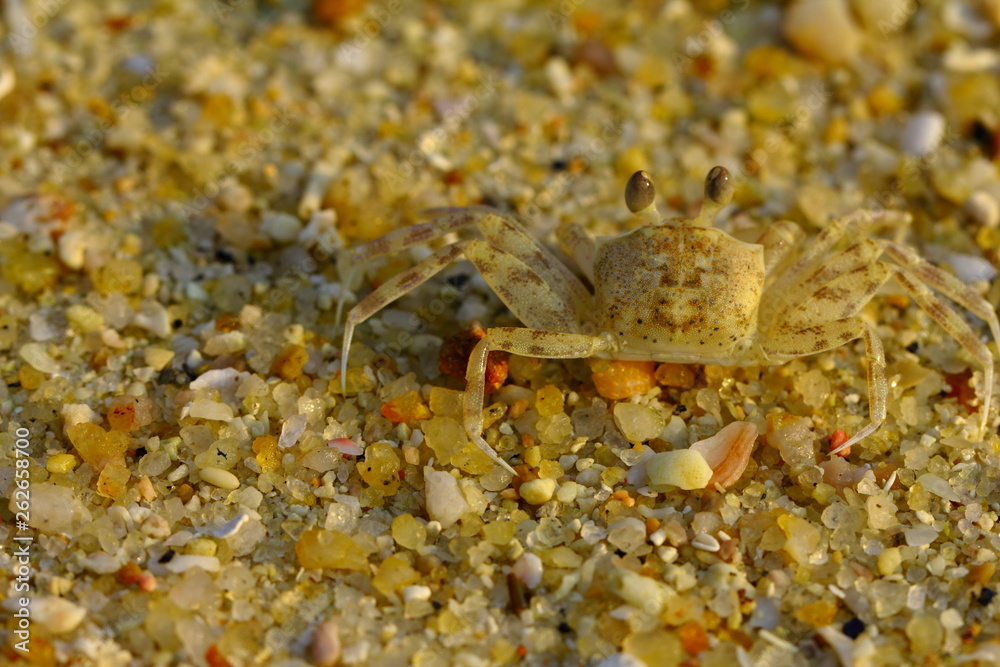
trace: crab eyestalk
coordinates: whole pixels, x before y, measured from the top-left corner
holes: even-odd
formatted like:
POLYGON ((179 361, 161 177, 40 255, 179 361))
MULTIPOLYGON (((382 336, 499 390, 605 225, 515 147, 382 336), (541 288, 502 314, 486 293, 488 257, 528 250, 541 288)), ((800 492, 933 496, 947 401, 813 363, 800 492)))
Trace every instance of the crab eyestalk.
POLYGON ((700 214, 694 221, 697 226, 711 227, 718 212, 732 201, 735 190, 735 185, 730 173, 725 167, 717 166, 710 170, 706 177, 703 202, 700 214))
POLYGON ((659 224, 662 219, 655 205, 655 187, 647 172, 641 170, 634 173, 627 183, 625 190, 625 202, 630 212, 641 218, 648 224, 659 224))

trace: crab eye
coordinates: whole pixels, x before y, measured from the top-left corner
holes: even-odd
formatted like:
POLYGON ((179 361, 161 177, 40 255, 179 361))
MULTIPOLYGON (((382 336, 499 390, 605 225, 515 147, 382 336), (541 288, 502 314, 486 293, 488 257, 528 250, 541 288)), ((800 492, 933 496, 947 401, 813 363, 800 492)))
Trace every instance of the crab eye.
POLYGON ((625 202, 631 213, 638 213, 646 209, 652 205, 655 197, 655 188, 653 183, 648 174, 641 170, 634 173, 628 181, 625 190, 625 202))
POLYGON ((732 200, 735 188, 730 172, 725 167, 717 166, 710 170, 706 178, 705 185, 705 198, 711 201, 720 207, 725 206, 732 200))

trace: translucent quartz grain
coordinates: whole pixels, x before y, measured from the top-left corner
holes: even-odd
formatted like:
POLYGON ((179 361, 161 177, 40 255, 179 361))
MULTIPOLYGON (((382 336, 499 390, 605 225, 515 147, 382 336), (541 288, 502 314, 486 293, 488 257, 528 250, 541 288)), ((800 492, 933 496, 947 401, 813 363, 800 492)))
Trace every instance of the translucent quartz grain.
POLYGON ((141 476, 155 477, 166 471, 171 466, 171 460, 169 455, 163 450, 153 452, 149 452, 140 459, 137 468, 137 473, 141 476))
POLYGON ((613 412, 615 422, 624 437, 630 442, 645 442, 658 436, 666 424, 664 417, 658 412, 646 406, 628 403, 618 403, 614 408, 613 412))
POLYGON ((537 390, 535 398, 535 408, 542 417, 550 417, 563 412, 564 400, 563 394, 558 388, 553 385, 547 385, 537 390))

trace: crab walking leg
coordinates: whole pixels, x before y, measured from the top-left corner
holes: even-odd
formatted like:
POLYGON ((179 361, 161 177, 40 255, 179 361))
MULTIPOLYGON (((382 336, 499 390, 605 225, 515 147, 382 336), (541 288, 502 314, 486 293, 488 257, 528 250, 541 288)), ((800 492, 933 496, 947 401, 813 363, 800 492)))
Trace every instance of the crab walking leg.
POLYGON ((938 297, 923 283, 922 278, 909 268, 896 267, 895 278, 920 307, 924 311, 950 334, 984 369, 984 381, 985 387, 980 408, 981 418, 979 438, 984 437, 988 424, 993 388, 994 362, 988 348, 978 337, 966 321, 944 301, 938 297))
POLYGON ((353 264, 359 264, 378 257, 394 254, 418 245, 424 244, 476 223, 478 216, 453 212, 449 215, 395 230, 360 246, 348 255, 348 260, 353 264))
POLYGON ((878 211, 860 210, 846 216, 832 220, 805 248, 789 269, 780 276, 775 287, 775 291, 781 293, 796 289, 811 271, 830 254, 830 251, 849 230, 856 227, 858 237, 863 237, 866 229, 878 222, 889 224, 900 224, 906 221, 908 214, 892 211, 878 211), (784 289, 777 285, 785 285, 784 289))
MULTIPOLYGON (((593 306, 590 294, 583 284, 557 257, 534 238, 518 223, 508 216, 491 213, 482 216, 476 225, 492 251, 489 255, 478 251, 478 259, 469 254, 469 259, 475 263, 489 283, 490 281, 490 256, 509 258, 511 264, 521 263, 553 292, 559 295, 562 306, 572 311, 575 319, 582 320, 591 314, 593 306)), ((549 328, 530 323, 518 314, 522 322, 532 328, 549 328)), ((523 278, 515 282, 525 282, 523 278)))
POLYGON ((413 290, 461 256, 471 242, 460 242, 438 250, 415 266, 389 279, 352 308, 348 315, 343 336, 341 363, 341 380, 342 390, 346 395, 346 376, 348 356, 355 327, 393 301, 413 290))
POLYGON ((579 224, 573 223, 571 224, 562 224, 556 228, 556 235, 562 249, 573 261, 577 267, 592 284, 594 283, 593 269, 596 250, 594 239, 579 224))
POLYGON ((893 243, 885 242, 884 246, 886 254, 905 266, 924 283, 971 312, 988 324, 995 344, 1000 348, 1000 321, 989 302, 954 275, 927 262, 912 249, 893 243))
POLYGON ((515 475, 513 470, 482 437, 484 390, 488 353, 495 350, 502 350, 513 354, 538 358, 566 359, 590 357, 612 348, 611 344, 605 338, 576 334, 571 334, 523 328, 490 328, 471 353, 466 377, 467 384, 463 405, 463 420, 466 431, 471 440, 495 462, 515 475))
MULTIPOLYGON (((451 214, 441 218, 395 230, 360 246, 352 251, 345 251, 339 256, 338 261, 342 286, 350 285, 356 272, 361 265, 374 258, 394 254, 410 248, 445 236, 475 223, 478 217, 467 214, 459 214, 460 209, 446 211, 451 214)), ((335 322, 339 324, 344 302, 345 292, 343 289, 339 298, 335 315, 335 322)))
POLYGON ((835 454, 862 440, 875 432, 884 421, 887 413, 888 387, 886 376, 886 364, 883 346, 874 327, 869 323, 861 322, 866 349, 866 356, 868 364, 867 375, 869 398, 869 407, 870 423, 864 427, 851 438, 830 453, 835 454))
POLYGON ((825 322, 783 335, 763 345, 766 354, 776 357, 799 357, 834 348, 860 338, 864 339, 866 350, 870 422, 845 443, 831 453, 838 452, 874 433, 884 421, 887 413, 888 389, 884 349, 874 327, 855 316, 844 319, 825 322))

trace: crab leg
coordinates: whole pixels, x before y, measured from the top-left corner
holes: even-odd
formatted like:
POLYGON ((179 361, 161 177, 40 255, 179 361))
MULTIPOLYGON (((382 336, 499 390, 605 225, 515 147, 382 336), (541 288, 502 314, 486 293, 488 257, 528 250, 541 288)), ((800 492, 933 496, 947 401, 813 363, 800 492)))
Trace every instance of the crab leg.
POLYGON ((346 376, 348 356, 355 327, 393 301, 413 290, 461 256, 471 242, 460 242, 440 249, 413 267, 389 279, 352 308, 348 315, 344 330, 341 361, 341 379, 342 391, 346 394, 346 376))
POLYGON ((495 462, 514 474, 513 468, 497 454, 482 436, 484 389, 488 353, 495 350, 502 350, 514 354, 539 358, 565 359, 590 357, 612 348, 611 343, 604 338, 591 336, 522 328, 503 327, 488 329, 471 354, 466 376, 467 384, 463 405, 463 420, 466 431, 471 440, 495 462))
POLYGON ((845 443, 831 453, 838 452, 874 433, 884 421, 887 413, 888 387, 885 370, 886 364, 883 346, 874 327, 856 317, 852 317, 815 325, 784 335, 765 345, 765 352, 771 355, 799 357, 834 348, 860 338, 865 339, 870 422, 845 443))
MULTIPOLYGON (((981 419, 979 438, 983 437, 987 429, 993 389, 994 362, 988 348, 977 336, 970 326, 958 313, 923 284, 924 276, 907 267, 896 267, 895 278, 920 307, 924 311, 950 334, 984 369, 984 379, 985 389, 980 407, 981 419)), ((991 329, 997 318, 994 314, 991 324, 991 329)))
POLYGON ((478 219, 475 215, 444 209, 434 209, 438 211, 448 211, 449 215, 395 230, 360 246, 347 256, 347 260, 353 264, 359 264, 378 257, 395 254, 412 247, 440 238, 476 223, 478 219))
POLYGON ((885 370, 886 364, 883 346, 874 327, 870 324, 859 321, 863 329, 868 364, 867 379, 868 383, 870 423, 864 427, 851 438, 830 453, 835 454, 864 439, 876 431, 885 419, 887 411, 888 387, 885 370))
POLYGON ((884 242, 883 245, 887 254, 905 267, 923 282, 966 309, 988 324, 995 344, 1000 348, 1000 321, 989 302, 955 276, 929 263, 911 249, 891 242, 884 242))
POLYGON ((901 224, 908 221, 910 215, 893 211, 878 211, 860 210, 846 216, 832 220, 806 247, 788 271, 783 274, 778 282, 786 287, 775 286, 775 290, 785 297, 788 291, 796 289, 806 280, 806 276, 817 266, 849 229, 859 227, 857 236, 863 236, 862 232, 876 222, 883 222, 887 224, 901 224))

